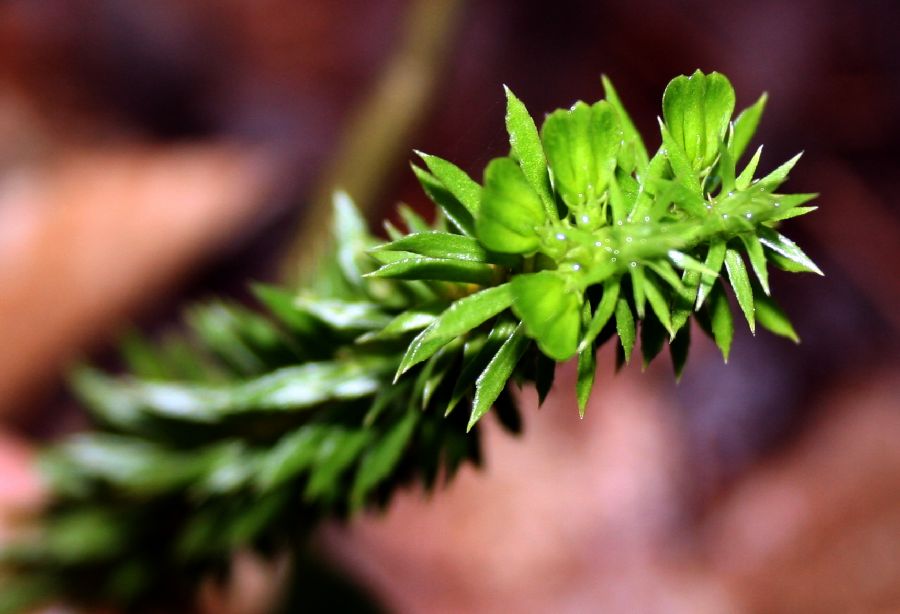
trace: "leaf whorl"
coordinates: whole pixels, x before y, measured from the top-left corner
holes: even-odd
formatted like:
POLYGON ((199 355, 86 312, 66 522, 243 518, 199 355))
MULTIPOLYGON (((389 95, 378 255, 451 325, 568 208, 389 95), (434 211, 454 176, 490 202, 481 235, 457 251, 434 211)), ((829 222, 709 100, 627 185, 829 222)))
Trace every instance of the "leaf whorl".
POLYGON ((336 194, 333 257, 300 294, 266 286, 255 288, 266 315, 224 301, 193 308, 186 317, 191 333, 152 345, 133 335, 122 348, 132 375, 120 379, 83 366, 73 373, 73 387, 97 420, 99 431, 71 438, 45 452, 43 466, 55 496, 38 522, 38 536, 4 550, 2 570, 11 581, 4 612, 53 596, 143 608, 187 600, 204 576, 227 569, 230 553, 250 546, 265 554, 299 543, 322 518, 342 518, 365 506, 384 506, 396 488, 417 480, 430 489, 441 476, 449 480, 462 462, 480 460, 477 422, 492 408, 508 430, 521 426, 507 380, 536 382, 542 402, 552 384, 555 362, 578 356, 577 399, 582 415, 592 388, 598 346, 618 334, 620 359, 629 361, 638 334, 645 364, 669 342, 677 375, 686 362, 692 314, 728 358, 734 323, 720 276, 723 269, 746 320, 796 341, 794 328, 769 295, 768 263, 785 270, 822 273, 798 246, 774 229, 779 222, 815 209, 801 206, 815 195, 778 193, 797 157, 756 180, 761 147, 741 170, 736 167, 759 122, 766 96, 731 121, 735 96, 725 76, 698 72, 674 79, 663 94, 662 146, 651 156, 610 82, 604 77, 605 100, 553 112, 539 130, 521 101, 507 88, 510 155, 490 162, 481 185, 452 163, 424 153, 414 171, 439 211, 434 225, 401 208, 408 233, 386 225, 391 242, 378 244, 346 195, 336 194))

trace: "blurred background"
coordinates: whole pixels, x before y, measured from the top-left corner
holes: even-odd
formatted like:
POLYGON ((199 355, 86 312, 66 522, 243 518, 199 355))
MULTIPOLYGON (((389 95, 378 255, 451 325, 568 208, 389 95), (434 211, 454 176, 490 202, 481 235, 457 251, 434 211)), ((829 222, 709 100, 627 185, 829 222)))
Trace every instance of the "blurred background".
MULTIPOLYGON (((669 78, 698 68, 726 73, 735 85, 740 109, 768 90, 770 100, 755 143, 766 143, 762 167, 770 169, 802 149, 806 152, 788 184, 792 192, 821 192, 819 211, 785 227, 828 275, 824 278, 776 274, 772 283, 804 342, 798 346, 766 334, 739 333, 727 367, 711 343, 696 335, 689 368, 678 386, 664 361, 642 374, 637 363, 613 377, 613 354, 601 353, 596 393, 583 422, 576 417, 572 365, 562 368, 549 403, 538 412, 532 390, 521 391, 527 431, 516 440, 488 427, 485 470, 466 470, 449 489, 427 501, 416 491, 398 498, 388 514, 321 531, 321 545, 393 612, 900 612, 900 257, 900 37, 900 3, 889 0, 646 1, 642 2, 482 0, 7 0, 0 5, 0 470, 0 513, 39 502, 41 491, 29 463, 34 445, 85 424, 62 383, 66 366, 79 357, 109 358, 114 340, 131 324, 152 331, 176 322, 186 302, 216 294, 246 298, 246 281, 290 278, 316 253, 327 221, 324 196, 338 183, 356 197, 374 225, 401 200, 427 212, 427 203, 407 165, 413 147, 451 159, 477 177, 488 159, 506 152, 502 82, 510 86, 538 118, 557 107, 601 97, 599 74, 608 74, 652 148, 662 91, 669 78)), ((239 612, 237 596, 226 607, 239 612)))

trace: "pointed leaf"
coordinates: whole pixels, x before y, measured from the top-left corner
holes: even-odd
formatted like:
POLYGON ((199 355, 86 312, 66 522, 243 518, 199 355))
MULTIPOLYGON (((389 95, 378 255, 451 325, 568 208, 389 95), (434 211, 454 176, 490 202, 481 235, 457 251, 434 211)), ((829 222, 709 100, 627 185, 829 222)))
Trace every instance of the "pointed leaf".
POLYGON ((676 379, 676 381, 680 380, 682 376, 684 367, 687 361, 690 343, 690 326, 684 326, 678 330, 674 338, 669 345, 670 354, 676 379))
POLYGON ((727 363, 733 338, 734 328, 732 316, 728 301, 720 285, 716 284, 710 293, 709 300, 710 319, 712 332, 716 343, 722 353, 724 361, 727 363))
MULTIPOLYGON (((592 343, 578 351, 577 373, 576 390, 579 413, 579 417, 584 417, 585 409, 593 387, 596 369, 596 351, 592 343)), ((585 327, 589 325, 591 318, 591 311, 589 302, 585 302, 582 315, 582 322, 585 327)))
POLYGON ((436 156, 417 151, 416 153, 421 157, 430 171, 461 204, 468 210, 472 217, 476 217, 479 209, 481 194, 481 186, 473 180, 461 169, 452 163, 436 156))
MULTIPOLYGON (((705 261, 705 265, 709 270, 717 272, 721 270, 724 262, 726 250, 726 245, 724 241, 718 240, 713 240, 710 243, 705 261)), ((698 290, 695 309, 700 309, 716 280, 715 276, 704 274, 701 278, 701 282, 698 290)))
POLYGON ((770 294, 770 290, 768 280, 768 274, 766 264, 766 260, 762 245, 755 233, 742 233, 740 238, 745 247, 750 263, 759 282, 766 295, 770 294))
POLYGON ((748 322, 751 331, 755 333, 755 315, 752 288, 746 268, 742 259, 738 251, 733 249, 727 249, 725 257, 725 264, 731 285, 733 289, 738 302, 748 322))
POLYGON ((464 334, 488 320, 512 305, 513 295, 509 284, 502 285, 486 289, 456 301, 412 341, 399 365, 395 380, 413 366, 427 359, 439 349, 455 338, 464 334))
POLYGON ((775 334, 791 340, 796 343, 799 343, 799 338, 788 317, 776 303, 768 296, 762 293, 755 293, 756 315, 759 324, 764 328, 775 334))
POLYGON ((757 102, 742 111, 734 121, 734 134, 730 144, 731 156, 734 161, 738 161, 746 149, 755 133, 767 101, 767 94, 763 93, 757 102))
POLYGON ((760 146, 756 151, 744 169, 736 179, 735 184, 736 189, 741 190, 745 190, 750 186, 759 163, 762 151, 764 146, 760 146))
POLYGON ((514 332, 491 360, 476 382, 476 391, 472 406, 472 413, 467 427, 469 431, 477 422, 491 407, 497 398, 504 389, 515 368, 530 343, 525 333, 523 324, 519 324, 514 332))
POLYGON ((539 134, 534 121, 523 104, 512 92, 508 87, 504 86, 507 99, 506 126, 509 136, 512 155, 518 162, 526 181, 537 195, 543 207, 547 218, 554 221, 558 219, 555 202, 551 191, 547 166, 547 162, 539 134))
POLYGON ((445 415, 448 415, 469 391, 480 375, 505 342, 512 336, 516 329, 516 325, 512 320, 500 318, 494 326, 485 340, 482 336, 481 341, 475 341, 471 350, 468 342, 464 351, 463 364, 451 395, 451 399, 445 411, 445 415))
POLYGON ((618 279, 608 279, 603 286, 603 293, 594 315, 586 327, 586 331, 580 344, 578 349, 579 353, 589 346, 592 345, 597 336, 611 318, 615 310, 620 288, 620 284, 618 279))
POLYGON ((776 254, 783 257, 793 263, 797 267, 795 270, 815 273, 823 276, 822 272, 794 242, 774 230, 762 226, 757 229, 760 242, 766 247, 776 254))
POLYGON ((375 271, 366 275, 368 277, 409 280, 429 280, 470 283, 486 286, 494 282, 496 277, 496 271, 492 265, 473 261, 442 258, 432 258, 416 255, 386 264, 375 271))
POLYGON ((643 169, 648 165, 649 161, 648 153, 640 135, 624 107, 619 97, 610 80, 604 74, 601 78, 603 85, 606 100, 611 104, 616 111, 623 131, 626 143, 633 147, 637 158, 638 168, 643 169))
POLYGON ((624 353, 624 358, 625 362, 629 362, 632 353, 636 337, 634 318, 630 307, 625 299, 621 297, 617 300, 615 313, 617 332, 619 336, 624 353))
MULTIPOLYGON (((475 225, 472 213, 447 188, 444 184, 430 173, 414 164, 410 164, 412 169, 427 195, 442 211, 446 217, 464 234, 470 236, 475 236, 475 225)), ((426 226, 408 224, 410 231, 415 232, 423 232, 431 229, 426 226)))

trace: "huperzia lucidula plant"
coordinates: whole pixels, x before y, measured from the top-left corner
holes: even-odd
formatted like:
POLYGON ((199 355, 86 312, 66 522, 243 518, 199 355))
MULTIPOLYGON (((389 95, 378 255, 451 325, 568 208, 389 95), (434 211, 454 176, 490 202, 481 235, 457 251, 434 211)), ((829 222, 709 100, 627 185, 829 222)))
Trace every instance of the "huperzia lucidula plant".
POLYGON ((480 462, 478 423, 490 409, 508 430, 516 432, 521 422, 508 381, 535 383, 542 403, 552 385, 556 364, 577 357, 577 408, 583 413, 594 384, 596 350, 614 337, 620 364, 629 361, 638 335, 645 365, 668 343, 677 375, 686 362, 692 316, 728 358, 734 326, 727 296, 729 286, 751 330, 757 325, 797 341, 792 325, 770 296, 769 265, 789 272, 822 272, 795 244, 776 229, 781 221, 807 213, 813 194, 786 194, 778 191, 799 155, 757 180, 762 147, 739 166, 764 109, 765 95, 732 120, 736 96, 724 75, 698 72, 672 80, 664 92, 660 148, 651 156, 610 82, 604 78, 605 100, 553 111, 538 129, 522 102, 506 89, 510 155, 489 162, 481 185, 449 161, 425 153, 413 170, 438 211, 431 225, 407 208, 400 209, 406 232, 386 223, 387 243, 372 237, 346 194, 336 194, 332 255, 300 291, 258 285, 255 290, 265 315, 222 300, 189 311, 189 333, 153 345, 134 337, 122 349, 132 374, 117 378, 84 366, 73 374, 74 389, 96 421, 97 430, 68 438, 44 452, 42 463, 53 497, 26 537, 3 551, 0 610, 11 611, 50 599, 109 604, 132 609, 170 608, 189 602, 202 578, 226 572, 234 552, 249 548, 266 555, 301 550, 319 520, 345 517, 362 508, 384 507, 398 487, 418 481, 427 489, 450 478, 463 461, 480 462))

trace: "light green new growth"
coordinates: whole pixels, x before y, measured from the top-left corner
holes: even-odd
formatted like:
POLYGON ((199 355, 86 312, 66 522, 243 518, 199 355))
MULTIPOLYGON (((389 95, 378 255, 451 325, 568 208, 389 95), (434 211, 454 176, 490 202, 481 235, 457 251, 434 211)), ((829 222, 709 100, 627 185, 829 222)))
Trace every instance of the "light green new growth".
POLYGON ((508 380, 534 382, 542 402, 552 385, 555 363, 577 357, 577 408, 583 414, 593 387, 597 348, 617 334, 621 361, 629 361, 638 335, 645 365, 668 343, 677 376, 686 362, 692 315, 728 358, 734 324, 725 291, 729 286, 746 321, 796 341, 794 329, 770 296, 769 263, 786 271, 822 272, 795 244, 776 229, 780 221, 812 211, 812 195, 779 192, 798 156, 756 180, 761 149, 739 166, 765 106, 765 96, 732 120, 736 96, 724 75, 696 73, 674 79, 663 94, 660 147, 651 156, 608 79, 602 79, 607 99, 552 112, 538 129, 522 102, 506 89, 510 155, 488 163, 481 185, 452 163, 424 153, 413 170, 439 211, 434 225, 402 208, 408 233, 387 224, 389 243, 375 241, 345 195, 337 194, 334 256, 311 287, 296 293, 265 286, 256 289, 268 317, 225 302, 198 308, 189 314, 190 339, 175 338, 155 348, 135 337, 124 350, 134 375, 117 379, 86 367, 74 372, 74 386, 102 429, 67 440, 46 453, 44 465, 56 495, 38 525, 38 536, 4 552, 7 611, 53 597, 145 608, 187 601, 202 577, 227 568, 231 553, 242 547, 273 553, 301 542, 321 518, 342 517, 361 507, 385 505, 396 488, 417 479, 430 489, 441 475, 448 480, 462 461, 480 459, 477 423, 491 409, 512 432, 520 427, 508 380))

